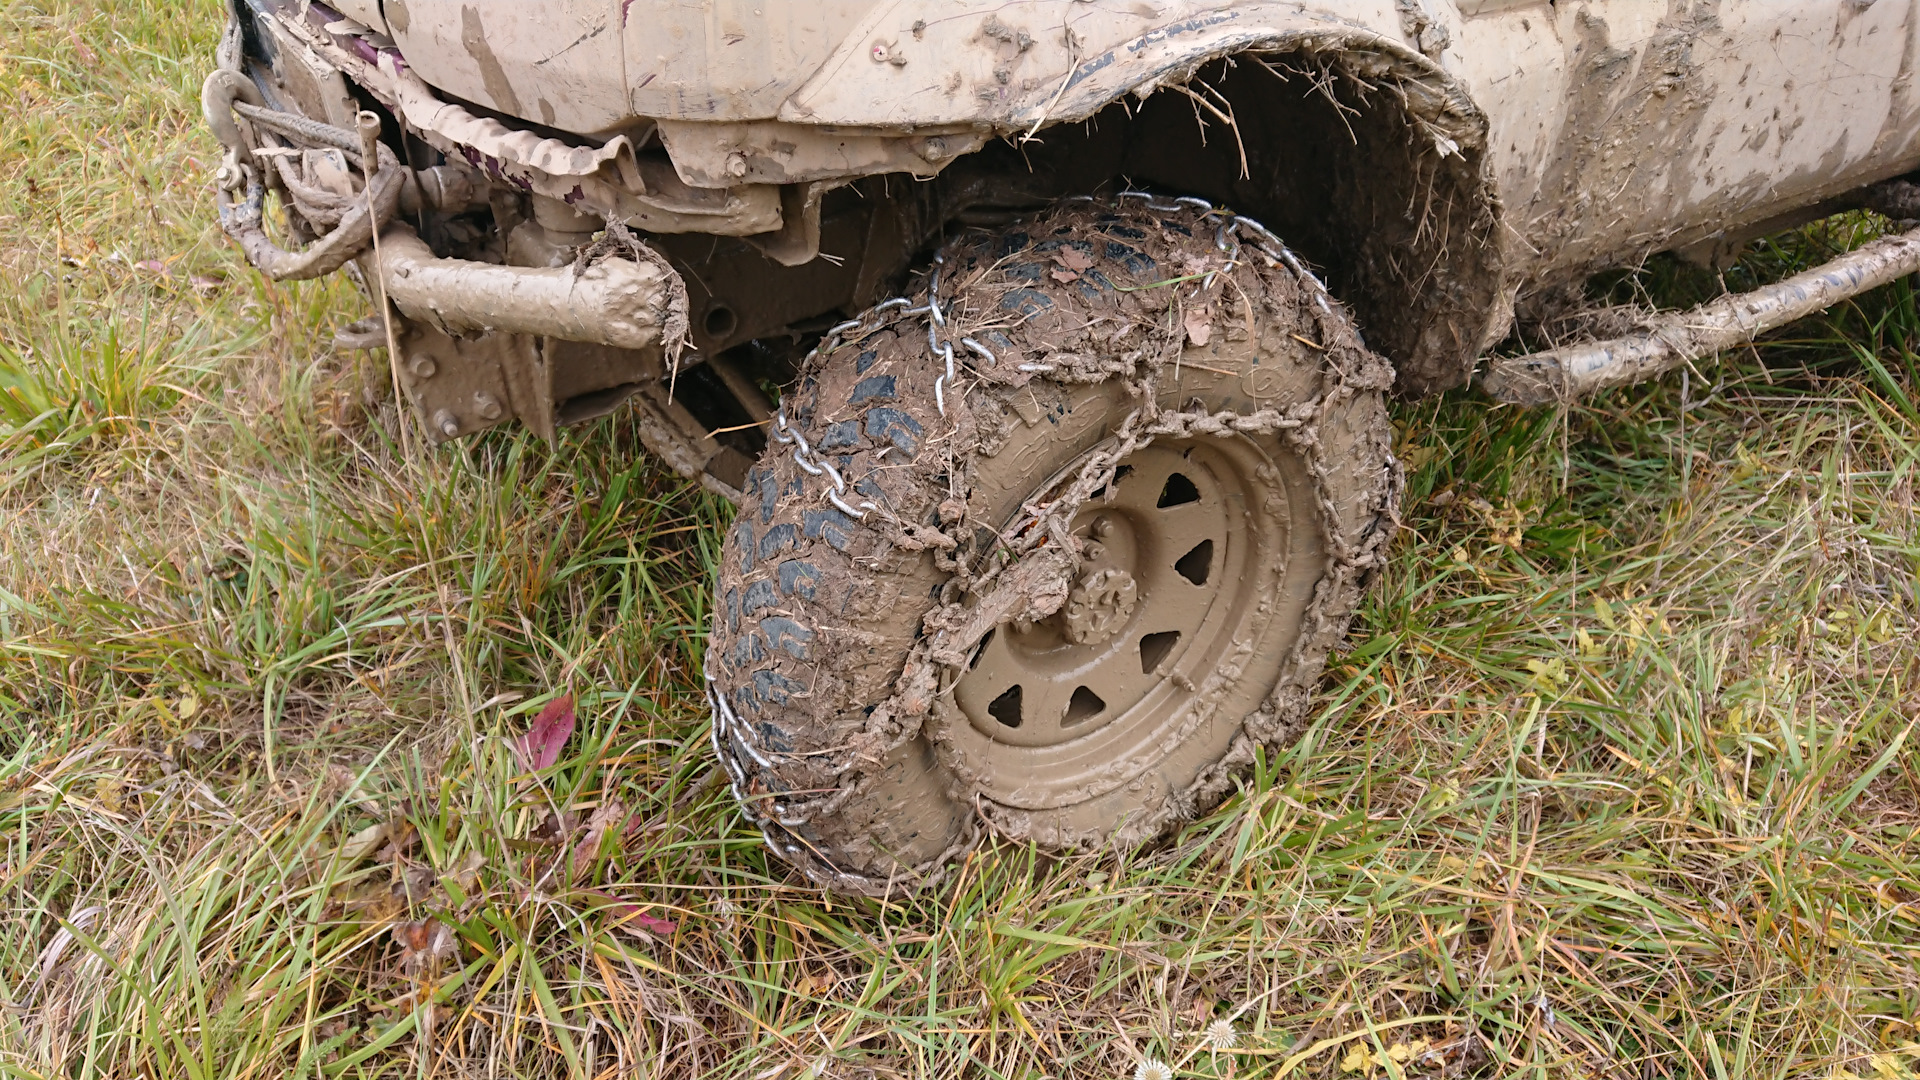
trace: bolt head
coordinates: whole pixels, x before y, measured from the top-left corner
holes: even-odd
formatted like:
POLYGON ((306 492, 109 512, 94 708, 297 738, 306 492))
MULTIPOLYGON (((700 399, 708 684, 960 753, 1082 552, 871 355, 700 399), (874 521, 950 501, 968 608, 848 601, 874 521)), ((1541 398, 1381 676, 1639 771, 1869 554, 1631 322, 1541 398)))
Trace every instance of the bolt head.
POLYGON ((474 396, 475 407, 480 416, 489 421, 498 420, 501 416, 503 411, 500 402, 490 394, 483 392, 477 392, 474 396))
POLYGON ((1103 516, 1094 521, 1091 529, 1093 536, 1102 539, 1109 537, 1113 533, 1114 525, 1110 518, 1103 516))
POLYGON ((748 163, 744 154, 736 152, 728 156, 725 166, 727 175, 735 179, 744 178, 748 171, 748 163))
POLYGON ((435 412, 432 418, 432 424, 441 434, 450 439, 460 435, 460 425, 458 419, 448 410, 442 409, 435 412))
POLYGON ((430 379, 435 375, 437 368, 435 361, 428 357, 421 356, 414 359, 409 365, 409 369, 412 375, 419 379, 430 379))

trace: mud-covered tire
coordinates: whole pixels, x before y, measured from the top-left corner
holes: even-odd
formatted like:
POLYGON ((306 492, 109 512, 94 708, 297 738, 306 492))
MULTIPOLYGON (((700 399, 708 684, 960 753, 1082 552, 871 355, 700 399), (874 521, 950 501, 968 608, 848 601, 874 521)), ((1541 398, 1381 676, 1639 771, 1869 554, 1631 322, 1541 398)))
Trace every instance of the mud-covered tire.
POLYGON ((1058 849, 1141 842, 1213 806, 1262 744, 1275 747, 1297 736, 1328 649, 1339 641, 1392 532, 1400 482, 1384 400, 1394 378, 1316 281, 1259 230, 1222 228, 1230 217, 1131 201, 1067 205, 1023 226, 955 240, 935 278, 941 321, 920 294, 881 308, 822 345, 783 402, 783 437, 749 474, 745 501, 725 541, 707 662, 716 749, 743 806, 782 857, 827 886, 866 893, 912 887, 991 829, 1058 849), (1057 579, 1006 608, 1008 583, 1072 546, 1057 579), (1002 609, 1017 612, 985 638, 962 628, 1002 609), (1035 505, 1075 483, 1094 497, 1065 506, 1035 505), (1191 506, 1184 526, 1155 508, 1191 506))

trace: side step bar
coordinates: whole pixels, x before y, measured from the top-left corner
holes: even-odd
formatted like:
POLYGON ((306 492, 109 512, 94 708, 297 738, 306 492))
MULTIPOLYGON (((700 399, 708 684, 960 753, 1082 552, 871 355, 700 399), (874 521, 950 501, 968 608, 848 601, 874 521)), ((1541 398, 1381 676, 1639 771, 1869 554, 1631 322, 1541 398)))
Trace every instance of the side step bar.
POLYGON ((1903 234, 1884 237, 1811 270, 1752 292, 1728 296, 1688 311, 1662 314, 1648 320, 1638 332, 1609 340, 1578 344, 1517 357, 1494 358, 1480 377, 1481 389, 1503 404, 1534 405, 1575 400, 1601 390, 1651 379, 1691 362, 1752 341, 1760 335, 1816 313, 1852 297, 1920 271, 1920 228, 1903 234))

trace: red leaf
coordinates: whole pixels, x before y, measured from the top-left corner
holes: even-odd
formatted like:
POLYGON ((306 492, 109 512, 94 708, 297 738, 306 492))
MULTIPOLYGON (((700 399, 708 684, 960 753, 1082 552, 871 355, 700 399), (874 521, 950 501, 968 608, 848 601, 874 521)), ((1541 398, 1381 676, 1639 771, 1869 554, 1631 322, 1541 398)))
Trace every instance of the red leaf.
POLYGON ((645 912, 634 912, 632 921, 646 931, 662 936, 671 935, 676 928, 676 924, 669 920, 663 919, 645 912))
POLYGON ((549 702, 536 717, 527 733, 510 741, 510 745, 525 770, 536 771, 550 767, 559 759, 562 748, 575 728, 575 713, 572 695, 564 695, 549 702))
POLYGON ((596 889, 588 889, 585 894, 610 902, 606 909, 615 919, 614 928, 631 931, 636 929, 660 936, 670 936, 676 928, 675 922, 651 914, 634 904, 619 900, 610 893, 596 889))

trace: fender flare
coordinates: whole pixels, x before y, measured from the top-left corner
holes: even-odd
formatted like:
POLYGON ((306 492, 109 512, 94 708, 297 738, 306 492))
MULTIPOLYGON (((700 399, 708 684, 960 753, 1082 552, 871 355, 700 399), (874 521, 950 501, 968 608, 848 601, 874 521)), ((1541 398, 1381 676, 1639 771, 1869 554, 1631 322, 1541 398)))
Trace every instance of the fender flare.
MULTIPOLYGON (((1161 87, 1186 83, 1210 63, 1244 53, 1307 55, 1339 64, 1349 75, 1386 88, 1407 129, 1431 142, 1422 149, 1439 162, 1448 182, 1469 206, 1471 226, 1437 245, 1430 264, 1441 272, 1401 282, 1400 294, 1372 297, 1343 295, 1365 313, 1431 308, 1418 327, 1373 333, 1401 373, 1400 392, 1417 396, 1456 386, 1467 378, 1477 357, 1506 335, 1512 319, 1512 291, 1503 269, 1499 237, 1503 213, 1492 172, 1485 165, 1489 121, 1457 79, 1401 40, 1398 17, 1389 8, 1387 29, 1288 3, 1219 4, 1153 24, 1117 4, 1000 5, 957 13, 951 0, 901 0, 877 8, 781 108, 780 120, 837 129, 975 133, 1019 137, 1053 126, 1086 120, 1129 95, 1145 98, 1161 87), (1066 22, 1044 25, 1024 13, 1066 9, 1066 22)), ((1359 275, 1347 288, 1395 291, 1379 272, 1359 275)))

